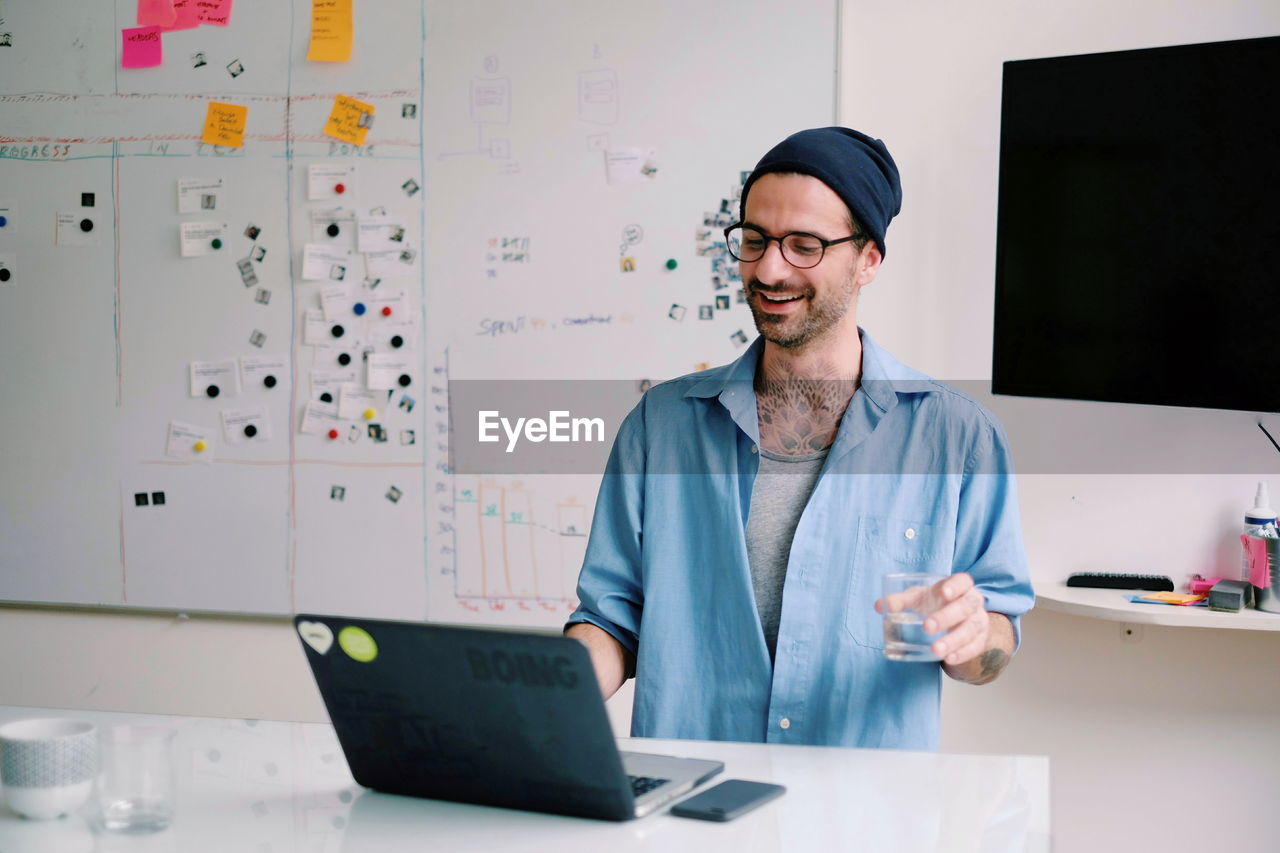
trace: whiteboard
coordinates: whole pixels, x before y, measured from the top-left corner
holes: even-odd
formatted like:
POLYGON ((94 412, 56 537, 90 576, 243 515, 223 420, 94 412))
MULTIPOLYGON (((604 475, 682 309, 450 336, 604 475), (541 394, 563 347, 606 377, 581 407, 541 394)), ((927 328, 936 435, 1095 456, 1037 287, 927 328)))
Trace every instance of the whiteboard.
POLYGON ((777 6, 763 3, 441 2, 357 1, 355 45, 350 63, 307 62, 310 3, 234 4, 230 25, 165 33, 160 68, 119 69, 119 28, 134 25, 134 4, 57 0, 40 4, 0 3, 0 120, 0 256, 12 273, 0 286, 0 367, 11 433, 0 445, 0 598, 13 601, 266 614, 312 611, 395 618, 554 626, 570 610, 599 474, 463 476, 449 470, 449 381, 461 379, 657 380, 733 359, 753 332, 748 309, 737 303, 698 250, 698 234, 766 148, 796 129, 831 123, 835 103, 836 7, 831 0, 777 6), (321 132, 338 93, 375 105, 375 120, 363 147, 340 143, 321 132), (210 100, 248 106, 245 146, 219 149, 199 141, 210 100), (338 438, 301 432, 309 402, 345 378, 352 393, 338 438), (360 250, 356 224, 373 214, 401 227, 400 252, 377 262, 360 250), (359 403, 367 355, 399 357, 408 384, 359 403), (224 227, 222 249, 183 258, 179 227, 201 221, 224 227), (220 181, 212 211, 178 212, 179 181, 220 181), (344 196, 310 199, 312 167, 348 169, 344 196), (309 279, 308 248, 351 258, 339 281, 309 279), (168 441, 175 423, 205 430, 203 456, 168 441), (279 356, 274 388, 243 369, 245 358, 279 356), (213 398, 191 366, 233 362, 213 398), (355 382, 336 361, 343 346, 354 356, 355 382), (240 429, 246 418, 263 427, 250 440, 240 429))

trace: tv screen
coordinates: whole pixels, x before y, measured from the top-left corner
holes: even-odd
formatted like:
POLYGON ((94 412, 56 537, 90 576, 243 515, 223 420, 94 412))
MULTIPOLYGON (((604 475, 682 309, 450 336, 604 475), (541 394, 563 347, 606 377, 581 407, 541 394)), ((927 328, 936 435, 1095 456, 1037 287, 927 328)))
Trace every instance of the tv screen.
POLYGON ((992 391, 999 394, 1275 412, 1280 403, 1280 36, 1227 42, 1006 62, 1003 76, 992 391))

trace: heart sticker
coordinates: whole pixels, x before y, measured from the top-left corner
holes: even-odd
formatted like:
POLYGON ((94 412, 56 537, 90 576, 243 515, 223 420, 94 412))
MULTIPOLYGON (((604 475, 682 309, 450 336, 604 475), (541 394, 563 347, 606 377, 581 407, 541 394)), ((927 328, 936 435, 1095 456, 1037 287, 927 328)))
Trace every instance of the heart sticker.
POLYGON ((318 653, 322 655, 326 654, 331 647, 334 639, 332 631, 327 624, 303 621, 298 623, 298 631, 302 639, 318 653))

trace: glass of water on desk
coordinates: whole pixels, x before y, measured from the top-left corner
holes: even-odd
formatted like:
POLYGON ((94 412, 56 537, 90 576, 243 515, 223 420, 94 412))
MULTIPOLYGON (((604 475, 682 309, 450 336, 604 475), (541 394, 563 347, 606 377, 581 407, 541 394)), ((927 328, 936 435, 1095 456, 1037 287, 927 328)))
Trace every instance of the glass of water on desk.
POLYGON ((883 592, 885 603, 883 618, 884 632, 884 656, 889 660, 915 662, 935 662, 941 659, 931 651, 931 646, 942 634, 926 634, 923 624, 928 616, 947 602, 933 591, 934 585, 946 579, 947 575, 922 573, 891 573, 883 576, 883 592))
POLYGON ((97 792, 103 827, 109 831, 136 834, 156 832, 167 828, 173 819, 176 787, 176 771, 173 742, 176 733, 173 729, 160 726, 125 725, 107 729, 100 738, 100 769, 97 792))

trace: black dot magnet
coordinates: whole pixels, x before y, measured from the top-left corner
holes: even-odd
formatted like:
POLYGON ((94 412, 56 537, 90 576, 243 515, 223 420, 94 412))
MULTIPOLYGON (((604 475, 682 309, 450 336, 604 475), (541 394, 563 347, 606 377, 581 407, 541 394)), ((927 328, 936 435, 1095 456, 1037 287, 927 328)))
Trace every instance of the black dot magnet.
POLYGON ((340 232, 340 228, 336 222, 332 222, 326 227, 326 232, 329 237, 336 237, 340 232))
POLYGON ((341 338, 345 334, 345 330, 343 326, 339 324, 335 324, 335 325, 331 327, 331 335, 335 338, 341 338))
POLYGON ((277 378, 273 375, 268 375, 263 379, 263 384, 268 388, 274 388, 277 383, 277 378))
POLYGON ((218 397, 220 393, 220 388, 216 385, 209 385, 206 389, 206 393, 209 398, 214 398, 218 397))
POLYGON ((402 387, 408 387, 411 383, 411 377, 407 374, 402 374, 398 379, 398 384, 402 387))
POLYGON ((333 395, 329 392, 323 392, 320 396, 321 401, 327 404, 333 402, 333 395))
POLYGON ((402 347, 404 343, 403 337, 399 335, 391 336, 390 342, 391 346, 398 349, 402 347))
POLYGON ((338 355, 337 359, 338 363, 342 366, 346 366, 350 364, 351 360, 351 354, 344 352, 338 355))
POLYGON ((253 438, 259 432, 255 424, 247 424, 243 429, 244 435, 249 438, 253 438))
POLYGON ((211 241, 211 245, 214 250, 218 250, 222 248, 222 243, 221 239, 217 238, 213 238, 211 241))
POLYGON ((10 280, 11 276, 10 270, 6 269, 0 269, 0 282, 6 282, 10 280))
POLYGON ((92 231, 94 227, 94 223, 91 219, 85 218, 80 221, 79 226, 82 232, 88 233, 92 231))

